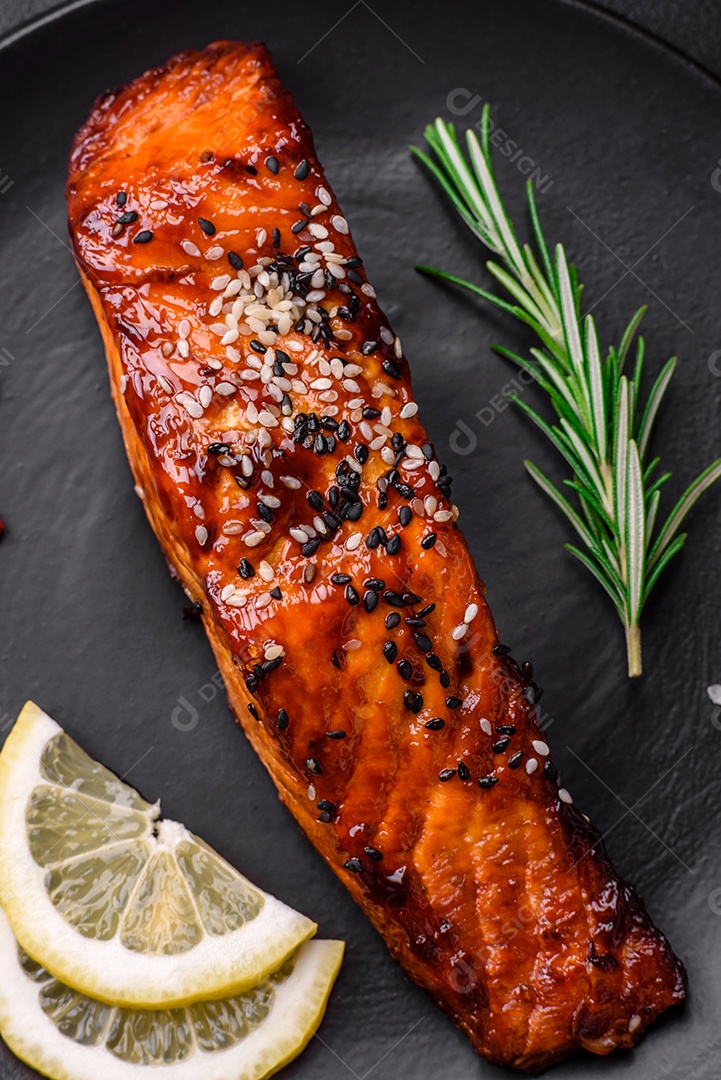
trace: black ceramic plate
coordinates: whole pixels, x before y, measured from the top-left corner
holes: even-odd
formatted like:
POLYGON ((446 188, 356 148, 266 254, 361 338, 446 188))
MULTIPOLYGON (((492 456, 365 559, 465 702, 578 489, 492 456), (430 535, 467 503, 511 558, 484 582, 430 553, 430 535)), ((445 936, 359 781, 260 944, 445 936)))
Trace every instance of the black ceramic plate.
MULTIPOLYGON (((215 2, 109 0, 66 10, 5 42, 0 53, 0 279, 0 515, 4 520, 0 722, 5 732, 24 701, 31 696, 97 756, 201 835, 263 887, 317 919, 321 934, 347 940, 347 958, 319 1036, 284 1076, 307 1080, 498 1076, 389 958, 381 941, 279 803, 266 774, 231 719, 202 628, 181 618, 186 599, 172 582, 136 498, 109 396, 100 338, 67 248, 63 183, 70 140, 96 95, 182 50, 222 37, 264 38, 315 135, 321 159, 350 221, 380 299, 411 358, 418 400, 432 437, 456 478, 457 502, 502 635, 520 659, 531 658, 547 691, 542 702, 555 758, 579 807, 599 825, 619 870, 635 883, 690 972, 690 998, 684 1011, 660 1024, 632 1055, 579 1056, 556 1069, 558 1078, 622 1077, 709 1080, 718 1076, 721 982, 721 832, 718 812, 721 727, 704 689, 721 678, 721 624, 718 618, 720 487, 694 511, 690 541, 647 611, 644 680, 627 680, 621 631, 601 591, 561 548, 567 528, 523 472, 522 455, 554 471, 559 465, 520 413, 495 408, 512 372, 488 351, 492 342, 524 346, 517 326, 415 274, 414 263, 425 260, 483 281, 483 253, 457 223, 406 150, 430 119, 469 106, 459 123, 477 123, 482 101, 496 102, 495 121, 524 154, 498 157, 498 179, 521 220, 522 170, 539 170, 541 209, 549 237, 564 240, 582 270, 606 340, 616 339, 634 306, 648 301, 647 333, 651 368, 676 352, 682 359, 657 432, 676 491, 721 451, 718 253, 721 249, 720 88, 682 59, 592 11, 564 3, 493 0, 420 7, 412 0, 383 5, 215 2)), ((16 1080, 31 1073, 0 1049, 0 1078, 16 1080)))

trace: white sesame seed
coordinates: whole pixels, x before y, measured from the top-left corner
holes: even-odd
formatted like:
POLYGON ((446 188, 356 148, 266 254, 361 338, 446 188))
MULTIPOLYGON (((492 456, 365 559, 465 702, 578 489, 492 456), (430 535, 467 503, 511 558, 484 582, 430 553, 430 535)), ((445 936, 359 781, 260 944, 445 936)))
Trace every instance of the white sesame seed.
POLYGON ((211 317, 215 317, 221 313, 223 305, 223 298, 219 296, 214 299, 209 306, 208 310, 211 317))
POLYGON ((418 405, 414 402, 409 402, 401 408, 399 415, 401 419, 409 419, 416 415, 418 411, 418 405))
POLYGON ((307 542, 308 537, 304 530, 297 527, 291 527, 289 530, 290 536, 299 543, 304 544, 307 542))
POLYGON ((236 588, 235 584, 230 584, 225 586, 221 593, 221 600, 225 601, 236 592, 236 588))
POLYGON ((635 1032, 640 1026, 642 1022, 641 1016, 639 1014, 635 1014, 629 1019, 628 1029, 629 1033, 635 1032))
POLYGON ((259 545, 264 539, 266 535, 262 532, 257 530, 246 534, 243 538, 244 542, 247 547, 254 547, 259 545))
POLYGON ((345 218, 339 215, 335 215, 331 217, 331 223, 334 229, 339 233, 344 234, 348 234, 349 230, 347 222, 345 218))
POLYGON ((289 340, 285 342, 285 350, 293 352, 303 352, 303 345, 299 342, 295 340, 289 340))
POLYGON ((186 319, 182 319, 178 325, 178 335, 180 339, 185 339, 189 336, 191 328, 190 322, 186 319))
POLYGON ((438 510, 433 516, 433 520, 439 523, 444 523, 450 521, 453 517, 453 512, 446 510, 438 510))
POLYGON ((206 527, 202 525, 198 525, 195 529, 195 533, 196 539, 201 546, 205 545, 208 539, 208 531, 206 527))
POLYGON ((380 336, 383 342, 387 344, 393 344, 394 336, 391 330, 387 327, 383 326, 380 331, 380 336))
POLYGON ((328 237, 328 229, 319 223, 312 222, 307 227, 310 234, 316 238, 322 240, 328 237))
POLYGON ((185 253, 190 256, 197 257, 201 256, 201 252, 196 244, 189 240, 182 240, 181 246, 185 253))
POLYGON ((270 661, 276 659, 285 655, 285 650, 283 646, 278 644, 273 644, 266 647, 264 654, 266 660, 270 661))
POLYGON ((236 590, 233 595, 228 598, 226 602, 228 606, 237 607, 239 608, 245 606, 247 602, 247 594, 236 590))
POLYGON ((193 397, 190 393, 184 392, 176 396, 176 401, 183 406, 191 417, 198 419, 203 416, 203 408, 193 397))
POLYGON ((335 337, 339 340, 348 341, 352 339, 352 334, 350 330, 344 329, 339 329, 335 331, 335 337))
POLYGON ((360 387, 358 383, 354 380, 350 378, 343 379, 342 385, 345 390, 350 393, 356 393, 360 392, 360 387))
POLYGON ((274 478, 272 473, 270 470, 264 469, 261 473, 261 479, 264 484, 268 487, 272 488, 274 485, 274 478))
POLYGON ((199 391, 199 397, 200 403, 204 409, 208 407, 212 399, 212 390, 210 386, 204 384, 199 391))
POLYGON ((451 636, 454 641, 461 641, 468 631, 468 627, 465 623, 461 623, 455 627, 451 634, 451 636))
POLYGON ((326 390, 330 389, 333 385, 331 379, 327 378, 320 378, 311 382, 310 385, 311 388, 317 390, 326 390))
POLYGON ((559 788, 558 792, 559 798, 565 803, 570 804, 574 803, 572 797, 568 791, 564 788, 559 788))
POLYGON ((213 245, 206 250, 206 259, 212 261, 216 261, 222 257, 224 253, 223 247, 219 245, 213 245))
POLYGON ((267 231, 261 228, 256 231, 256 243, 258 247, 262 247, 265 243, 267 238, 267 231))
POLYGON ((354 651, 360 648, 362 644, 361 639, 350 639, 342 646, 345 651, 354 651))
POLYGON ((221 340, 221 345, 226 346, 234 344, 239 339, 239 331, 235 328, 230 328, 224 335, 221 340))
POLYGON ((492 735, 493 730, 491 724, 489 720, 485 718, 481 718, 480 722, 480 726, 483 732, 488 735, 492 735))
POLYGON ((272 566, 265 560, 260 562, 258 569, 258 573, 263 580, 267 582, 273 580, 275 573, 272 566))
POLYGON ((536 771, 538 767, 538 762, 536 758, 529 758, 526 762, 525 768, 528 775, 532 775, 536 771))
POLYGON ((230 275, 224 274, 211 279, 210 286, 214 291, 220 291, 224 290, 231 280, 230 275))
POLYGON ((177 342, 177 351, 181 357, 186 358, 189 356, 189 346, 188 341, 180 338, 177 342))
POLYGON ((369 444, 371 450, 376 451, 382 447, 387 441, 387 436, 381 435, 376 438, 372 440, 369 444))
POLYGON ((384 446, 381 452, 381 457, 385 464, 392 465, 395 459, 395 453, 390 447, 384 446))
POLYGON ((241 522, 233 521, 229 521, 224 524, 222 528, 223 535, 238 535, 242 532, 244 527, 241 522))
POLYGON ((323 186, 319 186, 316 190, 315 194, 318 199, 322 203, 326 206, 330 205, 332 201, 331 197, 328 191, 323 186))
POLYGON ((361 286, 361 292, 365 295, 372 299, 376 297, 376 293, 374 287, 367 282, 361 286))
POLYGON ((419 446, 412 444, 407 444, 405 451, 408 457, 422 461, 424 460, 424 456, 422 450, 419 446))
POLYGON ((362 535, 359 533, 354 533, 346 540, 345 545, 346 550, 353 551, 359 547, 362 540, 362 535))
POLYGON ((292 490, 297 490, 301 488, 301 482, 297 478, 290 476, 281 476, 280 479, 283 484, 288 488, 292 490))
POLYGON ((544 757, 550 755, 550 749, 548 745, 545 741, 537 740, 533 740, 532 745, 535 752, 544 757))
POLYGON ((464 616, 464 621, 468 624, 474 620, 478 613, 479 608, 477 604, 471 602, 466 609, 464 616))
POLYGON ((230 396, 236 392, 236 387, 230 382, 223 381, 218 383, 215 388, 217 392, 223 396, 230 396))
POLYGON ((127 375, 123 374, 120 379, 120 393, 123 394, 125 393, 127 387, 128 379, 127 375))
POLYGON ((265 504, 273 509, 278 509, 281 505, 281 500, 276 496, 268 494, 263 495, 263 501, 265 504))
POLYGON ((268 592, 259 596, 256 600, 255 608, 261 609, 269 606, 273 599, 268 592))
POLYGON ((273 428, 279 426, 279 420, 267 410, 262 410, 258 415, 258 421, 266 428, 273 428))
POLYGON ((440 464, 436 461, 431 461, 428 468, 429 474, 431 478, 436 483, 440 477, 440 464))

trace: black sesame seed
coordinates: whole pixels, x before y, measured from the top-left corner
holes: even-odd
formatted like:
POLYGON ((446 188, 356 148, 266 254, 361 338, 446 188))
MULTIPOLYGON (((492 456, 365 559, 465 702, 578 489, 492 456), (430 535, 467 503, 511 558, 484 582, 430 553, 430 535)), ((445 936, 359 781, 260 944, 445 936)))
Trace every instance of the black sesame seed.
POLYGON ((432 642, 426 635, 420 632, 416 632, 414 635, 414 640, 419 649, 427 654, 432 648, 432 642))
POLYGON ((370 421, 374 420, 379 418, 381 414, 380 410, 373 407, 368 406, 362 409, 362 413, 363 419, 370 421))
POLYGON ((285 709, 281 708, 278 713, 276 723, 279 730, 285 730, 288 726, 289 722, 289 718, 287 713, 285 709))
POLYGON ((336 740, 344 739, 347 734, 345 730, 339 729, 327 732, 327 737, 331 739, 336 740))
POLYGON ((426 662, 430 668, 439 672, 442 670, 442 664, 439 657, 434 653, 430 652, 426 657, 426 662))
POLYGON ((322 518, 328 530, 331 534, 338 530, 341 524, 341 519, 335 514, 329 511, 323 511, 322 518))
POLYGON ((385 625, 386 629, 391 630, 398 626, 401 621, 401 616, 396 612, 390 612, 386 617, 385 621, 385 625))
POLYGON ((329 823, 333 820, 333 815, 329 812, 324 811, 320 813, 316 820, 321 823, 329 823))
POLYGON ((360 599, 359 595, 352 585, 346 585, 345 594, 345 598, 351 606, 355 606, 359 603, 360 599))
POLYGON ((398 660, 397 666, 399 673, 404 680, 409 680, 412 676, 413 672, 413 668, 409 661, 405 659, 398 660))
POLYGON ((256 339, 252 339, 250 342, 250 347, 256 352, 260 354, 264 354, 267 350, 265 345, 263 345, 260 341, 256 339))
POLYGON ((414 498, 414 489, 409 485, 403 482, 396 482, 395 485, 396 490, 401 497, 408 499, 414 498))
POLYGON ((346 585, 351 582, 352 579, 350 575, 343 573, 334 573, 331 577, 331 582, 336 585, 346 585))
POLYGON ((445 768, 440 771, 438 775, 441 782, 447 782, 453 778, 456 774, 457 769, 445 768))
POLYGON ((386 590, 383 595, 386 602, 392 606, 397 607, 403 607, 405 603, 405 597, 402 597, 397 593, 391 590, 386 590))
POLYGON ((399 432, 397 432, 392 435, 391 442, 392 447, 394 451, 399 452, 405 449, 406 444, 402 434, 399 432))
POLYGON ((252 578, 255 574, 255 570, 250 561, 246 558, 242 558, 238 566, 238 572, 243 579, 247 579, 252 578))
POLYGON ((465 763, 459 760, 458 767, 458 776, 462 781, 466 781, 470 779, 470 771, 465 763))
POLYGON ((274 599, 278 600, 282 599, 282 594, 281 590, 279 586, 275 586, 274 588, 270 590, 269 595, 274 599))
POLYGON ((335 813, 337 809, 336 805, 330 801, 326 800, 320 800, 317 804, 317 809, 324 812, 335 813))
POLYGON ((249 692, 253 693, 257 690, 260 680, 255 674, 251 674, 245 677, 245 682, 246 686, 249 692))
POLYGON ((272 523, 276 519, 271 508, 261 501, 258 501, 257 506, 258 515, 265 523, 272 523))
POLYGON ((450 709, 454 710, 460 707, 462 703, 462 701, 459 697, 455 696, 450 696, 446 698, 446 706, 450 709))
POLYGON ((284 657, 278 657, 274 659, 265 661, 260 667, 264 674, 269 674, 280 666, 284 657))
POLYGON ((320 540, 317 538, 313 538, 301 546, 301 553, 306 557, 310 557, 316 553, 320 545, 320 540))
POLYGON ((377 607, 379 603, 378 593, 372 590, 367 590, 363 598, 364 607, 368 613, 372 613, 377 607))
POLYGON ((265 164, 269 171, 275 175, 277 175, 279 171, 279 163, 276 157, 271 155, 265 159, 265 164))
POLYGON ((323 455, 327 450, 326 440, 322 433, 319 432, 316 436, 313 445, 313 449, 316 454, 323 455))
POLYGON ((232 268, 236 271, 242 269, 244 264, 242 259, 240 255, 233 251, 229 251, 227 255, 228 260, 232 268))
POLYGON ((305 180, 308 175, 309 169, 309 162, 304 158, 297 166, 294 173, 295 178, 299 180, 305 180))
POLYGON ((247 707, 249 712, 256 720, 261 720, 259 715, 256 707, 253 703, 249 703, 247 707))
POLYGON ((307 493, 306 498, 309 503, 315 510, 320 511, 323 509, 323 499, 319 492, 315 490, 312 490, 307 493))
POLYGON ((371 340, 362 343, 360 350, 361 354, 366 356, 372 354, 378 347, 378 341, 371 340))
POLYGON ((508 746, 510 741, 509 737, 505 736, 492 744, 492 748, 494 753, 499 754, 503 752, 508 746))
POLYGON ((367 857, 375 861, 379 861, 383 859, 383 855, 381 851, 370 846, 365 846, 363 850, 367 857))
POLYGON ((430 614, 434 611, 436 606, 434 603, 430 603, 421 609, 417 614, 419 618, 423 618, 430 614))
POLYGON ((368 549, 372 550, 378 547, 381 541, 380 533, 378 527, 373 527, 367 537, 365 542, 368 549))
POLYGON ((360 464, 364 464, 367 462, 369 455, 369 450, 367 446, 363 444, 358 444, 354 449, 354 456, 360 464))
POLYGON ((385 587, 385 583, 382 579, 374 578, 368 578, 363 582, 364 588, 371 589, 374 591, 382 591, 385 587))
POLYGON ((316 759, 312 758, 308 758, 305 763, 307 770, 315 775, 319 775, 323 774, 323 769, 321 764, 316 759))
POLYGON ((406 527, 411 523, 413 515, 411 508, 407 506, 403 506, 399 508, 398 517, 400 523, 402 527, 406 527))
POLYGON ((492 649, 494 655, 499 656, 507 655, 511 651, 509 646, 502 645, 498 645, 492 649))
POLYGON ((310 224, 309 220, 304 218, 296 222, 291 226, 291 230, 293 234, 298 234, 310 224))
POLYGON ((445 670, 441 672, 439 679, 441 685, 445 690, 450 686, 451 680, 450 675, 445 670))
POLYGON ((309 584, 312 583, 316 576, 317 571, 314 563, 308 563, 304 570, 304 581, 309 584))
POLYGON ((421 711, 423 704, 423 699, 421 694, 410 690, 404 691, 404 707, 415 714, 421 711))
POLYGON ((478 779, 478 783, 481 788, 486 789, 492 788, 496 784, 498 783, 498 777, 491 775, 487 775, 478 779))
POLYGON ((356 858, 349 858, 344 864, 344 868, 354 873, 358 873, 362 872, 364 868, 362 863, 360 859, 356 858))
POLYGON ((383 360, 382 367, 383 371, 389 376, 396 379, 400 379, 401 375, 400 371, 396 364, 390 359, 383 360))
POLYGON ((253 164, 248 164, 245 166, 245 170, 249 175, 256 176, 258 172, 257 168, 253 164))
POLYGON ((220 442, 216 442, 209 444, 207 451, 209 454, 214 455, 225 454, 230 452, 230 448, 227 444, 220 442))
POLYGON ((117 220, 117 223, 121 225, 129 224, 135 222, 138 218, 139 214, 135 211, 127 211, 120 215, 117 220))
POLYGON ((276 250, 280 246, 281 238, 280 229, 276 227, 272 229, 271 237, 273 246, 276 250))
POLYGON ((499 734, 504 735, 512 735, 516 734, 516 729, 515 725, 509 724, 502 724, 504 725, 499 725, 496 729, 499 734))
POLYGON ((388 555, 394 555, 398 554, 401 548, 401 540, 399 535, 396 535, 389 539, 386 545, 386 551, 388 555))
POLYGON ((121 189, 116 195, 115 201, 117 207, 121 207, 126 204, 127 198, 127 193, 121 189))
POLYGON ((140 232, 133 238, 133 242, 137 244, 144 244, 150 242, 153 238, 154 233, 150 230, 144 230, 140 232))
POLYGON ((363 284, 363 279, 361 275, 359 275, 355 269, 350 269, 347 275, 348 279, 355 284, 359 285, 363 284))
POLYGON ((445 720, 439 717, 436 717, 426 722, 425 727, 430 730, 439 730, 445 727, 445 720))
POLYGON ((204 233, 209 236, 213 236, 216 232, 216 228, 212 222, 207 219, 200 217, 198 219, 198 223, 204 233))
POLYGON ((350 436, 351 432, 350 426, 346 420, 342 420, 338 427, 337 434, 338 438, 342 441, 347 441, 350 436))
POLYGON ((509 758, 507 764, 510 769, 517 769, 521 764, 523 760, 524 755, 523 751, 518 751, 509 758))
POLYGON ((233 477, 236 483, 241 489, 247 490, 250 486, 250 480, 247 478, 237 474, 233 477))
POLYGON ((383 647, 383 653, 389 664, 393 663, 397 655, 397 647, 395 643, 391 641, 387 641, 383 647))
POLYGON ((554 781, 558 780, 558 771, 552 761, 548 760, 544 764, 544 775, 551 780, 554 781))

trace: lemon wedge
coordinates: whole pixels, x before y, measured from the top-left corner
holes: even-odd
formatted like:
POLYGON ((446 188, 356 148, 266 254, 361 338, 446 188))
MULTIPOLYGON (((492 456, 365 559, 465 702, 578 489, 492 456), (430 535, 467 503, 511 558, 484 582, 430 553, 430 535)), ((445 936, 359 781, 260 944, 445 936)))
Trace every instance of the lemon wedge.
POLYGON ((262 1080, 300 1054, 319 1025, 342 959, 343 942, 308 940, 270 976, 241 994, 173 1009, 138 1010, 112 1006, 81 994, 58 981, 34 961, 17 945, 7 918, 0 909, 0 1034, 18 1057, 51 1080, 132 1080, 161 1075, 166 1080, 262 1080))
POLYGON ((147 803, 136 791, 90 757, 46 714, 31 702, 25 705, 0 754, 0 899, 20 946, 58 980, 93 998, 116 1005, 139 1008, 176 1007, 205 998, 215 999, 236 994, 258 984, 317 930, 315 923, 253 885, 180 823, 160 819, 160 806, 147 803))

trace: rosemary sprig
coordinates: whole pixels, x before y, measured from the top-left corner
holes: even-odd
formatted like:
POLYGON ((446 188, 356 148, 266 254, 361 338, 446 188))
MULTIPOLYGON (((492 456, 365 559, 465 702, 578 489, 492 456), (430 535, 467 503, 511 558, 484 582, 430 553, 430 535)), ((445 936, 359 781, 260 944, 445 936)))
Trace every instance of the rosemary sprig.
POLYGON ((645 404, 641 406, 641 382, 645 354, 644 339, 636 334, 646 308, 640 308, 631 319, 618 347, 611 347, 602 359, 594 317, 581 315, 581 288, 575 266, 569 265, 563 245, 557 244, 552 259, 541 228, 531 180, 526 184, 535 248, 520 243, 498 193, 490 156, 490 110, 484 106, 480 141, 473 130, 466 131, 467 157, 463 152, 452 124, 439 119, 424 132, 433 157, 414 147, 411 151, 429 168, 468 227, 499 259, 486 262, 487 269, 512 297, 509 302, 473 283, 431 267, 419 266, 420 271, 467 289, 531 326, 543 347, 530 349, 530 359, 500 346, 495 350, 530 374, 549 397, 557 418, 551 424, 516 394, 512 398, 550 440, 572 469, 573 478, 563 481, 573 494, 573 504, 530 460, 524 463, 531 476, 569 520, 583 544, 564 546, 592 573, 610 597, 625 628, 629 677, 642 674, 640 619, 643 606, 661 573, 685 542, 686 533, 678 533, 682 522, 702 492, 721 475, 721 458, 715 461, 690 484, 660 529, 656 522, 662 488, 671 475, 659 472, 660 458, 647 459, 653 427, 663 397, 677 364, 670 358, 657 377, 645 404), (633 353, 632 374, 624 369, 633 353))

